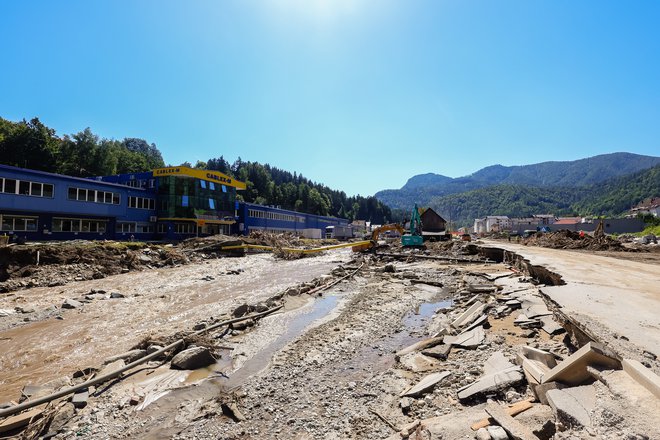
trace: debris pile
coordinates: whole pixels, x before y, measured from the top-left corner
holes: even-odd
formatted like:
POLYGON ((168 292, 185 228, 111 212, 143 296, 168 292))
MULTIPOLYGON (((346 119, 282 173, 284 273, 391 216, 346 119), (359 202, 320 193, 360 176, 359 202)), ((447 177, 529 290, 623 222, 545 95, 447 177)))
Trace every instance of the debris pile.
POLYGON ((173 245, 148 245, 144 243, 71 241, 60 243, 17 245, 0 248, 0 292, 7 292, 24 288, 60 286, 70 282, 97 279, 144 268, 153 268, 186 264, 190 260, 173 245))
POLYGON ((536 246, 557 249, 580 249, 596 251, 631 251, 631 249, 626 247, 618 240, 606 235, 597 237, 587 234, 566 230, 547 233, 539 232, 530 236, 522 241, 522 244, 529 246, 536 246))

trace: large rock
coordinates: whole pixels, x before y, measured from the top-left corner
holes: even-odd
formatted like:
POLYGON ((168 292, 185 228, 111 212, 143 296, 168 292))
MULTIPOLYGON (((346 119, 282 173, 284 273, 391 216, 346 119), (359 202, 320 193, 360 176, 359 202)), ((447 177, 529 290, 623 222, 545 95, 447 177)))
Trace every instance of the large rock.
POLYGON ((191 370, 204 367, 215 363, 216 360, 211 353, 210 350, 204 347, 194 347, 182 351, 173 357, 171 364, 171 367, 177 369, 191 370))
POLYGON ((478 380, 458 390, 458 396, 459 400, 464 401, 480 395, 499 391, 515 385, 523 381, 524 377, 519 366, 515 366, 496 373, 484 376, 478 380))

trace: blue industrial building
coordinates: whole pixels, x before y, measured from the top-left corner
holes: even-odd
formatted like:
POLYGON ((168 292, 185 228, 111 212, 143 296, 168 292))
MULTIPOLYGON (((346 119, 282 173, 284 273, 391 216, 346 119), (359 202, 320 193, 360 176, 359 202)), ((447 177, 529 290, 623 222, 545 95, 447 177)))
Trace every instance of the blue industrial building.
POLYGON ((247 234, 255 229, 276 232, 289 232, 302 235, 311 230, 319 230, 322 238, 327 226, 348 224, 348 220, 313 215, 236 201, 236 191, 245 189, 245 184, 216 171, 191 169, 187 167, 166 167, 148 172, 91 178, 80 178, 8 166, 0 164, 0 235, 10 235, 15 240, 66 240, 77 239, 98 240, 102 239, 127 240, 133 238, 137 240, 179 240, 192 237, 219 234, 247 234))

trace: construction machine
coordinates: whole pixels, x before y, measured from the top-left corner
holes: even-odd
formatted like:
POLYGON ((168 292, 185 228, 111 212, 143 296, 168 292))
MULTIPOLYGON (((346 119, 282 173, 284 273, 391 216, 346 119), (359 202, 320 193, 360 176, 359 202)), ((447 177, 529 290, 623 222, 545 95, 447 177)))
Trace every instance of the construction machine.
POLYGON ((409 232, 403 235, 401 241, 403 246, 406 247, 423 246, 422 223, 417 205, 416 203, 411 213, 410 226, 409 232))
POLYGON ((380 226, 374 229, 369 242, 357 245, 352 247, 352 251, 356 252, 371 249, 377 245, 380 234, 385 232, 394 230, 402 235, 405 233, 405 229, 401 225, 394 223, 380 226))

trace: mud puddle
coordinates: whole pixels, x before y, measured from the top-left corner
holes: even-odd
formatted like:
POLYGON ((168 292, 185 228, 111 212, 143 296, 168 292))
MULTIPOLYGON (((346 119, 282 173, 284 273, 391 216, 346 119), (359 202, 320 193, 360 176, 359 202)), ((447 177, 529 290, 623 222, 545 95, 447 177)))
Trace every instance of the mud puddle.
POLYGON ((337 307, 343 294, 328 294, 328 295, 315 299, 309 307, 299 313, 289 321, 284 332, 249 359, 242 364, 237 370, 226 376, 220 381, 224 387, 230 390, 240 386, 251 377, 258 374, 268 367, 274 355, 292 341, 303 334, 305 330, 313 327, 315 322, 327 316, 337 307))

